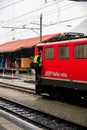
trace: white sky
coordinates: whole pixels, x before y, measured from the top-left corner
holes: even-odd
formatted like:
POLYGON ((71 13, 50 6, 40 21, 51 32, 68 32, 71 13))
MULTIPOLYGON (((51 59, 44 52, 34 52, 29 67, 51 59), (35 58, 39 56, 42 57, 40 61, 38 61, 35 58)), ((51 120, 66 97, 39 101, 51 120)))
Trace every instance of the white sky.
POLYGON ((87 19, 87 2, 78 2, 66 0, 47 0, 47 2, 46 4, 45 2, 46 0, 0 0, 0 44, 1 44, 8 41, 12 41, 14 37, 15 40, 21 39, 38 36, 40 35, 40 30, 34 29, 35 28, 40 28, 40 16, 41 12, 43 16, 42 20, 43 24, 43 29, 42 33, 43 35, 48 34, 63 32, 71 31, 74 28, 80 24, 83 20, 87 19), (33 28, 33 30, 27 29, 19 29, 5 28, 8 27, 16 27, 23 28, 21 27, 26 26, 26 28, 33 28))

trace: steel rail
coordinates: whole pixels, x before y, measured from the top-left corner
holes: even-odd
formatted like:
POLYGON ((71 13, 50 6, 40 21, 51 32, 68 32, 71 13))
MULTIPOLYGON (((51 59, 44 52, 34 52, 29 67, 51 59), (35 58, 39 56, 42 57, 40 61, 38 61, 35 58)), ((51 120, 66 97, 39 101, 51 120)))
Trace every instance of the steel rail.
POLYGON ((13 89, 24 92, 28 93, 35 94, 35 90, 31 88, 23 87, 24 86, 20 87, 22 86, 13 85, 8 83, 0 82, 0 86, 3 87, 13 89))
POLYGON ((6 111, 14 115, 18 116, 18 117, 23 119, 24 120, 25 120, 30 123, 31 121, 34 125, 39 126, 41 127, 39 128, 44 128, 46 130, 46 129, 49 130, 62 130, 60 129, 65 130, 65 129, 70 130, 86 130, 86 128, 82 126, 75 124, 59 118, 40 111, 34 108, 21 104, 17 102, 15 102, 12 100, 11 100, 4 98, 0 98, 0 107, 1 109, 6 111))

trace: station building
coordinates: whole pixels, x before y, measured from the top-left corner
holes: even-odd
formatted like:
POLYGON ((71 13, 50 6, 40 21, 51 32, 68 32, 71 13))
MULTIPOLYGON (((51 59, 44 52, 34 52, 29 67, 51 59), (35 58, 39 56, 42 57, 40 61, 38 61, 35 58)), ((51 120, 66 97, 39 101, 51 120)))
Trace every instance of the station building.
MULTIPOLYGON (((14 71, 18 70, 20 71, 23 70, 21 71, 28 70, 26 71, 30 70, 30 63, 32 62, 34 55, 35 51, 35 47, 39 42, 40 44, 40 37, 33 37, 35 38, 31 38, 20 40, 19 40, 8 42, 5 43, 0 45, 0 71, 2 71, 2 69, 7 70, 5 71, 10 71, 12 68, 14 71)), ((57 34, 53 34, 42 36, 42 42, 48 42, 52 40, 61 34, 59 33, 57 34)))

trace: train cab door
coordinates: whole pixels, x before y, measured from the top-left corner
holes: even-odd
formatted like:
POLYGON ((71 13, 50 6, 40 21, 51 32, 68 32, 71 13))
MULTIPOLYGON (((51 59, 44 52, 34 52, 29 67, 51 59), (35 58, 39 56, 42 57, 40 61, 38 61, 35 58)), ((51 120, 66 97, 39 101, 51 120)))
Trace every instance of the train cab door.
POLYGON ((43 55, 42 57, 43 51, 42 46, 38 47, 38 53, 41 53, 41 77, 42 75, 42 66, 43 62, 42 64, 43 60, 42 61, 43 57, 43 55))

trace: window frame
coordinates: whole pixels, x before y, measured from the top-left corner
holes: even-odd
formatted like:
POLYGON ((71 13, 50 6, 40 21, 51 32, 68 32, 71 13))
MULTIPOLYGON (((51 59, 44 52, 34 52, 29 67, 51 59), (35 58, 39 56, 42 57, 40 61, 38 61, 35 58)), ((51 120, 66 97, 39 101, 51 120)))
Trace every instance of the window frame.
MULTIPOLYGON (((61 45, 59 46, 58 47, 58 59, 63 60, 70 59, 70 46, 68 45, 61 45), (64 57, 60 56, 60 54, 61 53, 59 49, 61 48, 59 47, 63 48, 68 47, 68 51, 67 56, 62 56, 64 57)), ((64 48, 62 51, 64 52, 64 48)), ((64 53, 63 55, 65 55, 64 53)), ((66 49, 66 51, 67 51, 67 50, 66 49)))
POLYGON ((86 44, 80 43, 82 44, 75 44, 74 47, 74 58, 77 59, 87 59, 87 44, 86 44), (75 51, 76 47, 79 47, 77 49, 78 53, 77 51, 78 54, 76 54, 76 49, 75 51), (82 45, 82 49, 81 47, 82 45), (86 46, 86 47, 85 48, 85 46, 86 46))
POLYGON ((47 60, 54 60, 55 54, 55 50, 54 46, 48 46, 50 47, 46 47, 44 53, 45 51, 45 58, 47 60), (52 53, 51 56, 52 56, 53 53, 53 55, 53 57, 51 57, 47 56, 49 57, 46 56, 49 55, 49 54, 46 54, 47 51, 47 53, 51 53, 52 53), (49 51, 49 52, 48 51, 47 49, 52 49, 50 48, 53 48, 53 52, 50 52, 50 50, 49 51))

